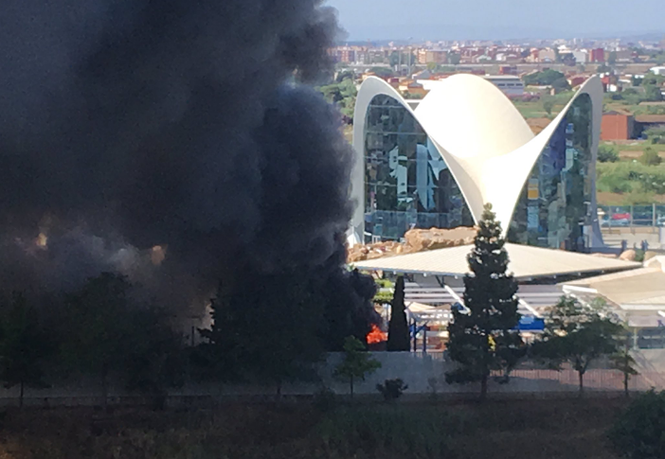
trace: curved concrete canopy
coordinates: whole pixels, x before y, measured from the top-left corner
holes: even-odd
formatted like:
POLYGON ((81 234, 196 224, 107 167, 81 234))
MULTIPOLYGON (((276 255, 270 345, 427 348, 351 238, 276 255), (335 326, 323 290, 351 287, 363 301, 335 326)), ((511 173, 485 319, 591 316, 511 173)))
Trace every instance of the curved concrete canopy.
MULTIPOLYGON (((368 78, 361 87, 357 99, 354 117, 354 146, 357 156, 353 177, 353 194, 358 203, 352 224, 357 237, 361 240, 364 229, 364 144, 365 116, 372 100, 378 95, 386 95, 396 100, 419 122, 447 164, 463 195, 476 222, 480 220, 485 203, 491 203, 505 234, 508 229, 514 210, 524 186, 538 158, 577 97, 588 93, 592 103, 592 143, 591 148, 592 208, 595 208, 595 168, 602 113, 602 86, 599 78, 594 76, 587 81, 559 114, 542 132, 535 136, 512 102, 495 86, 481 77, 467 74, 459 74, 450 77, 425 96, 414 111, 395 89, 383 80, 375 77, 368 78)), ((602 244, 599 236, 592 242, 593 246, 602 244)), ((595 227, 593 233, 599 235, 599 227, 595 227)))

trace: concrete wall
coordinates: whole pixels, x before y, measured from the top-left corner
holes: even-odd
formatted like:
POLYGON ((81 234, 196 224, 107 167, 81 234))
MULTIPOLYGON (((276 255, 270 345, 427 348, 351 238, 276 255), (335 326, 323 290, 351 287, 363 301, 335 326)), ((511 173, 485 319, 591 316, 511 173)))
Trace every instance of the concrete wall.
MULTIPOLYGON (((357 381, 354 388, 356 394, 377 394, 376 385, 388 379, 401 378, 409 387, 406 393, 411 395, 436 393, 445 396, 461 396, 478 393, 478 384, 452 385, 445 383, 445 372, 454 368, 454 364, 445 360, 443 353, 432 353, 428 354, 403 352, 395 353, 377 352, 372 354, 382 365, 380 369, 367 377, 365 381, 357 381)), ((508 396, 546 396, 550 394, 575 394, 578 389, 578 374, 570 368, 559 372, 526 362, 513 372, 508 383, 503 385, 491 379, 489 389, 490 393, 508 396)), ((187 384, 186 387, 169 391, 169 403, 176 405, 201 404, 238 400, 257 401, 272 397, 276 394, 276 388, 249 384, 240 385, 220 384, 187 384)), ((26 405, 41 406, 89 406, 102 404, 101 387, 98 381, 87 379, 74 384, 61 383, 44 390, 25 389, 26 405)), ((641 350, 634 355, 641 374, 630 379, 630 389, 636 391, 648 390, 653 387, 659 390, 665 390, 665 350, 641 350)), ((284 384, 282 394, 288 396, 310 396, 327 386, 339 394, 349 394, 349 384, 334 380, 333 371, 342 358, 342 354, 331 354, 319 369, 320 381, 305 383, 284 384)), ((623 376, 620 372, 610 369, 605 362, 599 362, 585 374, 585 387, 587 391, 601 393, 623 391, 623 376)), ((135 403, 149 403, 150 399, 126 393, 120 384, 111 385, 109 392, 111 404, 135 403)), ((14 405, 18 396, 18 387, 10 389, 0 388, 0 405, 14 405)))

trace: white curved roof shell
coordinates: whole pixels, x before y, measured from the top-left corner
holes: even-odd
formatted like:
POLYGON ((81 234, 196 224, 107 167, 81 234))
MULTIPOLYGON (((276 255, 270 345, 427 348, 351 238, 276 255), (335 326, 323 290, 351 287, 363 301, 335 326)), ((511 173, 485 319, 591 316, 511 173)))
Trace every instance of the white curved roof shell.
MULTIPOLYGON (((361 87, 357 97, 354 119, 354 146, 357 156, 353 179, 353 194, 358 204, 352 224, 359 241, 364 230, 364 137, 366 113, 372 100, 378 95, 387 95, 402 104, 421 125, 447 164, 463 195, 476 222, 480 220, 485 203, 491 203, 505 233, 508 228, 520 194, 537 160, 575 99, 582 94, 588 94, 592 100, 593 113, 590 175, 594 178, 602 112, 602 86, 598 77, 592 77, 584 84, 557 117, 536 137, 513 103, 495 86, 481 77, 468 74, 457 74, 448 78, 427 94, 414 111, 394 88, 383 80, 375 77, 368 78, 361 87)), ((595 178, 592 187, 592 208, 595 208, 595 178)), ((603 244, 596 239, 591 245, 603 244)))
MULTIPOLYGON (((505 247, 510 261, 507 269, 519 280, 523 280, 571 274, 575 275, 592 272, 607 272, 639 268, 642 264, 613 258, 598 257, 591 255, 510 243, 506 243, 505 247)), ((438 249, 356 262, 353 266, 362 270, 375 271, 379 270, 400 273, 424 273, 432 275, 464 277, 469 271, 468 255, 472 249, 473 245, 462 245, 454 247, 438 249)))

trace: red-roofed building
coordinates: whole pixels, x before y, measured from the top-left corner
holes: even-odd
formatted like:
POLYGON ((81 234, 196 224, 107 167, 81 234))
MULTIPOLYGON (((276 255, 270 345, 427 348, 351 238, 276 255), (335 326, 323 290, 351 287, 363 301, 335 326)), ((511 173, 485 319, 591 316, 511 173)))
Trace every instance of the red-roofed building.
POLYGON ((614 111, 603 113, 601 125, 601 141, 620 140, 627 140, 633 138, 634 132, 635 119, 631 114, 614 111))

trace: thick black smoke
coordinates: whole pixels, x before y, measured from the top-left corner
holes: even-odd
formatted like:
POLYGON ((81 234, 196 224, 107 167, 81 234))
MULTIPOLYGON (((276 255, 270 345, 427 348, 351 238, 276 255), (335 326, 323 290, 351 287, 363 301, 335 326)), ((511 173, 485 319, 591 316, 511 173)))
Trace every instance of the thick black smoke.
POLYGON ((337 32, 334 12, 314 0, 63 0, 1 0, 0 23, 0 286, 15 289, 59 290, 77 287, 85 278, 107 270, 122 272, 181 309, 209 296, 220 278, 251 272, 254 276, 286 269, 332 276, 342 282, 339 235, 345 230, 353 208, 348 196, 352 153, 338 132, 338 114, 310 90, 296 86, 292 81, 311 81, 328 68, 326 50, 337 32))

